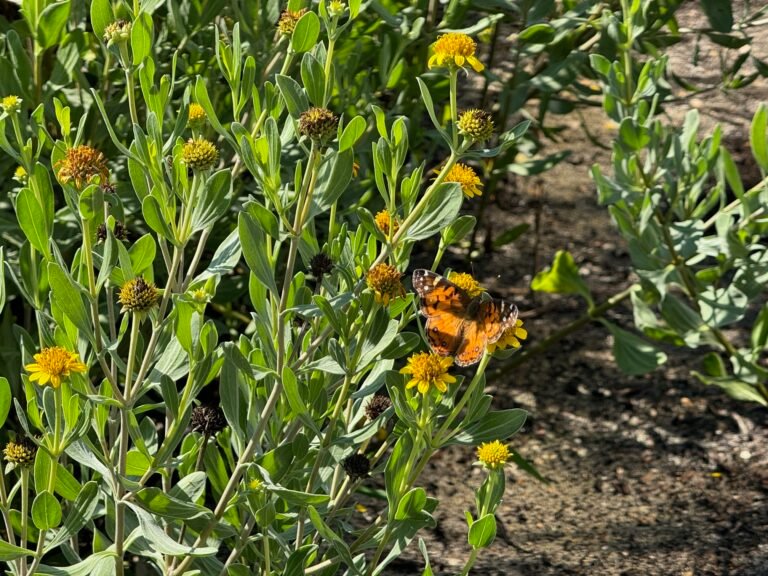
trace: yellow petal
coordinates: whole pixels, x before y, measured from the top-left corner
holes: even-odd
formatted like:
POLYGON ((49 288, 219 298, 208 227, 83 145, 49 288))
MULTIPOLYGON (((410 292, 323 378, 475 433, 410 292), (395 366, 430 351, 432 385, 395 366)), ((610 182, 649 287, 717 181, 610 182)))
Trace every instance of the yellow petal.
POLYGON ((418 389, 421 394, 426 394, 429 390, 429 382, 423 380, 421 381, 420 381, 418 385, 418 389))
POLYGON ((447 388, 446 384, 440 380, 435 381, 435 387, 442 393, 446 393, 447 388))
POLYGON ((416 386, 417 382, 415 379, 411 379, 406 385, 406 389, 410 389, 416 386))
POLYGON ((398 371, 402 374, 413 374, 413 369, 412 365, 409 364, 402 368, 398 371))
POLYGON ((60 376, 56 375, 51 375, 51 383, 54 388, 58 388, 61 384, 61 380, 60 376))
POLYGON ((467 59, 468 62, 476 72, 481 72, 484 70, 484 66, 477 58, 473 56, 469 56, 467 59))
POLYGON ((33 364, 29 364, 25 365, 25 370, 29 371, 30 372, 36 372, 41 370, 40 365, 36 363, 31 363, 33 364))
POLYGON ((440 66, 440 61, 439 57, 435 54, 429 59, 428 64, 428 68, 430 69, 436 66, 440 66))
MULTIPOLYGON (((51 375, 45 372, 39 372, 34 376, 37 376, 37 381, 38 379, 40 386, 47 384, 51 378, 51 375)), ((30 380, 32 380, 32 377, 30 377, 30 380)))
POLYGON ((520 339, 526 339, 528 334, 527 330, 523 328, 517 327, 515 329, 515 336, 520 339))
POLYGON ((448 374, 444 374, 441 378, 442 382, 449 383, 454 383, 458 380, 452 375, 448 374))
POLYGON ((521 346, 521 342, 520 344, 519 340, 516 339, 510 343, 513 348, 520 348, 521 346))
POLYGON ((460 67, 462 67, 465 61, 465 57, 461 55, 456 55, 454 58, 455 63, 460 67))

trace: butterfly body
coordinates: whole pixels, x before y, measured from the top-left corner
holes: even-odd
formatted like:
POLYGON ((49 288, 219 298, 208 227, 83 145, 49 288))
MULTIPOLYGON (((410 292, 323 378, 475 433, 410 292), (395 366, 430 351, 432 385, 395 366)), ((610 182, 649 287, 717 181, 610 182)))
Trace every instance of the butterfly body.
POLYGON ((497 341, 506 330, 514 326, 518 315, 517 307, 498 299, 493 299, 485 293, 472 297, 463 289, 446 278, 428 270, 418 269, 413 272, 413 285, 421 300, 420 312, 426 317, 426 331, 428 343, 435 353, 445 356, 454 356, 456 365, 465 366, 477 363, 481 358, 487 346, 497 341))

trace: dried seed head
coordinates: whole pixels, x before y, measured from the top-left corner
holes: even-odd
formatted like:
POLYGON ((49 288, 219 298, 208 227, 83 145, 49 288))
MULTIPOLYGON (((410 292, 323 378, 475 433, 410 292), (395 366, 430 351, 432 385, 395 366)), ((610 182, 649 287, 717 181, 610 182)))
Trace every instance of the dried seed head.
POLYGON ((391 400, 388 396, 381 394, 375 394, 366 405, 365 410, 366 415, 369 420, 374 420, 386 411, 392 404, 391 400))
MULTIPOLYGON (((122 222, 116 220, 112 231, 114 236, 117 240, 124 241, 128 240, 128 231, 122 222)), ((106 223, 101 223, 97 229, 97 238, 100 243, 106 241, 107 235, 107 227, 106 223)))
POLYGON ((224 429, 228 425, 222 411, 218 408, 210 406, 198 406, 193 409, 191 420, 192 430, 211 436, 224 429))
POLYGON ((381 263, 369 270, 366 276, 366 282, 368 287, 374 292, 376 301, 385 305, 391 300, 405 295, 405 290, 401 282, 402 274, 393 266, 385 263, 381 263))
POLYGON ((55 164, 59 181, 63 184, 72 182, 77 189, 81 189, 88 185, 94 178, 99 177, 101 182, 107 182, 109 178, 109 173, 103 153, 96 149, 86 145, 78 145, 67 150, 64 157, 55 164))
POLYGON ((334 261, 326 254, 322 252, 314 255, 310 260, 310 270, 313 276, 320 281, 324 275, 330 273, 334 266, 334 261))
POLYGON ((301 9, 297 11, 285 10, 282 12, 277 25, 280 34, 288 36, 292 34, 299 20, 307 11, 307 9, 301 9))
POLYGON ((299 132, 303 135, 315 140, 322 140, 327 138, 335 132, 339 122, 339 118, 329 110, 325 108, 313 107, 299 115, 299 132))
POLYGON ((342 460, 341 464, 348 476, 353 480, 368 478, 370 471, 370 461, 365 455, 357 453, 342 460))

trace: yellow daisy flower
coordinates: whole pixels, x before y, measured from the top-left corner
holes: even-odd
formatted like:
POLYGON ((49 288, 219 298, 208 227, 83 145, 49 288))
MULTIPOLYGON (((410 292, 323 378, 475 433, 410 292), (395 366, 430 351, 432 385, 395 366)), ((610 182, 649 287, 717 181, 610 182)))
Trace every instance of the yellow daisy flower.
POLYGON ((511 455, 507 446, 503 444, 498 440, 487 443, 482 443, 477 449, 477 457, 486 467, 492 469, 503 466, 509 459, 511 455))
POLYGON ((385 263, 381 263, 369 270, 366 276, 366 284, 374 293, 376 302, 386 305, 392 300, 405 295, 405 290, 401 282, 402 274, 393 266, 385 263))
POLYGON ((472 298, 476 297, 485 291, 485 290, 472 275, 466 273, 452 272, 448 276, 449 280, 461 288, 472 298))
POLYGON ((432 386, 442 393, 446 393, 447 385, 456 382, 456 378, 448 373, 448 369, 452 366, 454 361, 452 357, 444 357, 434 353, 421 352, 408 358, 407 365, 400 370, 401 374, 411 375, 411 378, 406 385, 407 389, 418 387, 418 391, 422 394, 427 394, 432 386))
POLYGON ((475 196, 481 196, 482 192, 481 188, 483 185, 480 179, 474 170, 470 167, 461 163, 456 163, 449 171, 445 178, 444 182, 452 182, 459 183, 466 198, 471 198, 475 196))
POLYGON ((450 33, 439 36, 433 47, 434 52, 428 62, 428 68, 439 67, 457 67, 463 69, 465 64, 469 64, 476 72, 480 72, 484 69, 484 65, 475 57, 476 43, 468 35, 460 33, 450 33))
POLYGON ((34 355, 35 363, 25 365, 25 368, 30 374, 29 380, 43 386, 49 383, 55 388, 58 388, 64 378, 69 377, 71 372, 76 372, 83 373, 87 371, 86 365, 79 361, 79 355, 68 350, 60 346, 43 348, 40 353, 34 355))
POLYGON ((488 352, 491 354, 497 350, 503 350, 509 347, 516 348, 521 348, 521 340, 525 340, 528 334, 527 330, 523 327, 523 321, 517 318, 515 325, 507 329, 496 342, 488 345, 488 352))

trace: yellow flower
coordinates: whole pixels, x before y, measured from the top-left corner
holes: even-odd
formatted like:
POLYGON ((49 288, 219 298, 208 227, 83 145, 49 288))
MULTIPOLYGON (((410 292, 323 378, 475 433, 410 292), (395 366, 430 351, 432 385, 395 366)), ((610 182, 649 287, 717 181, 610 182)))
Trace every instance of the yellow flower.
POLYGON ((507 446, 503 444, 498 440, 487 443, 482 443, 477 449, 477 457, 486 467, 492 469, 503 466, 509 459, 511 455, 507 446))
POLYGON ((69 377, 71 372, 76 372, 83 373, 87 371, 86 365, 79 361, 79 355, 59 346, 43 348, 40 353, 34 355, 35 363, 25 365, 25 368, 30 374, 29 378, 31 382, 36 382, 40 385, 43 386, 49 383, 55 388, 59 387, 63 379, 69 377))
POLYGON ((336 130, 340 119, 332 112, 325 108, 313 107, 300 114, 298 126, 300 134, 315 140, 322 140, 332 135, 336 130))
POLYGON ((187 166, 194 171, 203 171, 209 169, 215 164, 218 159, 218 151, 213 143, 203 138, 190 138, 184 146, 182 152, 182 157, 187 166))
POLYGON ((331 17, 335 18, 339 17, 345 13, 347 7, 345 3, 339 0, 331 0, 328 6, 328 11, 331 17))
POLYGON ((525 340, 528 334, 526 329, 523 328, 523 321, 517 318, 515 325, 505 330, 497 342, 487 345, 488 352, 492 354, 495 350, 503 350, 509 347, 516 348, 521 347, 521 340, 525 340))
POLYGON ((88 184, 97 176, 102 183, 108 182, 109 173, 103 153, 96 149, 86 145, 80 145, 67 149, 65 157, 54 164, 58 170, 57 175, 59 180, 63 185, 73 181, 76 188, 81 189, 88 184))
POLYGON ((132 26, 131 22, 122 19, 118 19, 110 24, 104 29, 103 38, 107 45, 110 46, 116 43, 120 43, 129 42, 131 35, 131 30, 132 26))
POLYGON ((393 236, 399 229, 399 221, 389 213, 388 210, 382 210, 375 215, 375 223, 378 229, 386 236, 390 236, 390 229, 393 236))
POLYGON ((368 287, 374 292, 376 302, 386 305, 392 300, 405 295, 405 290, 401 282, 402 274, 393 266, 385 263, 381 263, 369 270, 366 276, 366 282, 368 287))
POLYGON ((37 446, 25 437, 20 440, 8 442, 3 450, 6 461, 23 466, 31 465, 34 461, 37 450, 37 446))
POLYGON ((13 179, 20 183, 25 186, 28 181, 28 174, 23 166, 17 166, 14 173, 13 179))
POLYGON ((146 312, 156 305, 157 305, 161 295, 153 283, 149 283, 142 277, 137 277, 124 283, 120 290, 118 297, 118 302, 123 305, 122 312, 130 311, 138 313, 142 313, 146 312))
POLYGON ((464 194, 468 198, 482 195, 481 187, 483 186, 480 179, 474 170, 470 167, 461 163, 456 163, 449 171, 445 178, 444 182, 452 182, 459 183, 464 194))
POLYGON ((301 9, 297 11, 285 10, 282 12, 277 25, 279 32, 283 35, 291 35, 293 32, 298 21, 307 11, 307 9, 301 9))
POLYGON ((3 97, 0 102, 0 106, 4 111, 10 115, 18 113, 21 109, 22 99, 15 95, 10 95, 3 97))
POLYGON ((191 129, 196 130, 200 129, 204 126, 207 119, 207 115, 202 106, 196 103, 191 103, 188 108, 188 119, 187 124, 191 129))
POLYGON ((411 380, 406 384, 406 388, 418 387, 418 391, 422 394, 427 394, 433 385, 440 393, 445 393, 447 389, 447 385, 456 382, 456 378, 448 373, 448 369, 453 365, 453 357, 444 357, 434 353, 421 352, 408 358, 407 365, 400 370, 401 374, 411 375, 411 380))
POLYGON ((491 114, 485 111, 478 109, 471 109, 463 112, 459 115, 457 124, 460 132, 475 141, 480 142, 487 140, 492 136, 494 129, 494 125, 491 114))
POLYGON ((428 68, 439 67, 454 67, 463 68, 466 62, 477 72, 481 72, 485 66, 475 57, 476 43, 470 37, 465 34, 459 33, 450 33, 439 36, 433 47, 434 52, 428 63, 428 68))
POLYGON ((452 272, 448 276, 449 280, 461 288, 472 298, 476 297, 485 291, 485 290, 472 275, 466 273, 452 272))
POLYGON ((258 492, 262 492, 265 488, 264 483, 260 479, 254 478, 248 482, 248 487, 251 491, 258 492))

